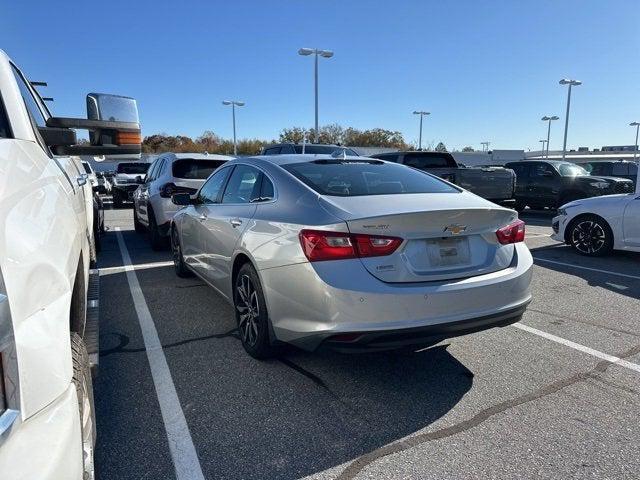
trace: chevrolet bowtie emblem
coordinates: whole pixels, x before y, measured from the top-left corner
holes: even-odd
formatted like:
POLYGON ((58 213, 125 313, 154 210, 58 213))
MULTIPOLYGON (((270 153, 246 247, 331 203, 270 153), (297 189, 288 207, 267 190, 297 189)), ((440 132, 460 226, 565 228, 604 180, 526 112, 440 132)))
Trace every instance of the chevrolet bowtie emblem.
POLYGON ((443 232, 449 232, 453 235, 458 235, 461 233, 466 231, 467 227, 468 226, 462 225, 453 224, 445 227, 444 228, 443 232))

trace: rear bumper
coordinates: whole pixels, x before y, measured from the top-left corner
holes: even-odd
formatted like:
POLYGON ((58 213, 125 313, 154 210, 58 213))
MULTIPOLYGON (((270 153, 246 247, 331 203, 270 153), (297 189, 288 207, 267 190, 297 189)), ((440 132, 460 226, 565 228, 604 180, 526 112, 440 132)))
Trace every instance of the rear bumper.
POLYGON ((517 244, 512 264, 506 269, 488 274, 452 281, 397 284, 384 283, 372 276, 357 259, 330 262, 304 263, 259 271, 274 333, 276 338, 312 351, 336 334, 363 333, 354 343, 380 349, 381 342, 388 344, 385 348, 413 343, 411 336, 419 336, 421 345, 446 338, 515 322, 520 318, 531 298, 530 287, 533 260, 525 244, 517 244))

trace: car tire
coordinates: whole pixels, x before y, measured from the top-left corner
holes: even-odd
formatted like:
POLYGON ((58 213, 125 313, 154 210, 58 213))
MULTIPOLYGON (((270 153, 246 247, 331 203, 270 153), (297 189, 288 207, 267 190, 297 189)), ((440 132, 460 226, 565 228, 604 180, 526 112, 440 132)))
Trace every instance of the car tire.
POLYGON ((177 277, 185 278, 192 277, 193 273, 189 269, 186 264, 182 252, 181 245, 178 233, 176 228, 171 228, 171 246, 174 265, 175 270, 177 277))
POLYGON ((82 444, 83 476, 83 480, 93 480, 96 478, 95 473, 94 454, 96 438, 96 427, 94 401, 91 372, 89 360, 85 345, 81 337, 76 333, 71 333, 71 343, 73 372, 72 381, 76 390, 78 403, 82 444))
POLYGON ((601 217, 594 215, 582 215, 571 221, 567 228, 566 238, 569 245, 578 253, 582 255, 595 257, 604 256, 610 254, 613 249, 613 233, 607 222, 601 217))
POLYGON ((151 247, 154 251, 160 251, 164 249, 166 245, 165 239, 161 235, 155 219, 155 214, 150 208, 148 211, 148 231, 149 239, 151 247))
POLYGON ((271 344, 270 335, 270 323, 263 292, 259 278, 255 269, 250 263, 245 263, 239 270, 234 280, 233 298, 234 302, 234 309, 238 326, 238 331, 243 348, 252 357, 258 359, 267 359, 277 356, 278 352, 277 347, 271 344))
POLYGON ((136 209, 134 205, 133 214, 134 228, 136 233, 143 233, 146 231, 144 225, 139 221, 136 209))

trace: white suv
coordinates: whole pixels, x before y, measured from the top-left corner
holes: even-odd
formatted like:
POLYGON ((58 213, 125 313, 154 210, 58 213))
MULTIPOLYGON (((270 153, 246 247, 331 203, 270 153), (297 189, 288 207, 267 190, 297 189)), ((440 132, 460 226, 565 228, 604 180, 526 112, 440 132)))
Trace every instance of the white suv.
POLYGON ((225 162, 234 158, 229 156, 221 155, 188 153, 166 153, 159 156, 150 167, 143 182, 133 195, 134 207, 133 215, 136 232, 148 231, 151 245, 153 249, 160 249, 165 245, 169 230, 170 222, 175 212, 180 208, 172 202, 172 194, 183 193, 195 194, 212 172, 225 162))

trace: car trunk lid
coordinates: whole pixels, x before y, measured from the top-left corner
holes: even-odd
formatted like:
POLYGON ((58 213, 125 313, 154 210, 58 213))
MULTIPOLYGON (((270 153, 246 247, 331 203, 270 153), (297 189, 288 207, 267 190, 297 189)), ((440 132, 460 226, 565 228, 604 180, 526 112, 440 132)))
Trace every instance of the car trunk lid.
POLYGON ((372 235, 400 237, 404 240, 400 247, 390 255, 376 257, 360 258, 364 266, 372 275, 383 281, 392 283, 434 281, 464 278, 488 273, 506 268, 511 264, 514 248, 512 244, 503 245, 498 242, 495 231, 517 219, 517 214, 513 211, 491 203, 467 192, 455 193, 435 193, 342 197, 326 196, 320 197, 321 204, 332 213, 346 222, 351 233, 372 235))

